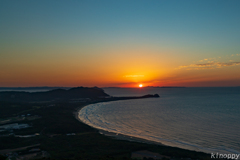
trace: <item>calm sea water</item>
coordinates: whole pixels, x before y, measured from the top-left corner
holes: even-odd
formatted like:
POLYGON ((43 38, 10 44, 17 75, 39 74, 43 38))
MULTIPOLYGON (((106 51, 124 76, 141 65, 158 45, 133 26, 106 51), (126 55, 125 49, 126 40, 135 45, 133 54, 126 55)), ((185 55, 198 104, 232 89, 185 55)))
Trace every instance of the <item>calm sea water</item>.
POLYGON ((135 96, 158 93, 162 98, 154 98, 131 100, 127 100, 95 104, 89 105, 83 108, 79 113, 79 118, 85 123, 93 127, 113 132, 146 139, 149 140, 159 142, 166 145, 187 149, 212 153, 210 152, 227 153, 240 153, 240 87, 231 87, 227 88, 159 88, 123 89, 105 89, 105 92, 113 96, 135 96))

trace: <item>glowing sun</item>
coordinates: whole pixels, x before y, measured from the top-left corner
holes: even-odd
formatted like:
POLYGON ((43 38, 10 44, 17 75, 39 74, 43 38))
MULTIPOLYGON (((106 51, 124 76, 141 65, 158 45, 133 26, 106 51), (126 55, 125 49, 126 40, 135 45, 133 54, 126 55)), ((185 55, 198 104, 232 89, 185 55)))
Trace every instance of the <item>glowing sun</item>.
POLYGON ((140 89, 142 87, 144 86, 141 84, 139 84, 140 89))

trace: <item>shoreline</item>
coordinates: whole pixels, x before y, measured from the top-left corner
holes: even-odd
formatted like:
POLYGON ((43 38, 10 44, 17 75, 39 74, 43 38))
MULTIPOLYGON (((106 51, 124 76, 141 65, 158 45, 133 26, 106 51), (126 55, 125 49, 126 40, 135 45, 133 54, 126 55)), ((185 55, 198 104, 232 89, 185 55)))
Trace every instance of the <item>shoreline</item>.
MULTIPOLYGON (((73 111, 74 116, 79 122, 88 126, 97 131, 98 134, 103 135, 112 139, 126 141, 131 142, 135 142, 144 144, 155 145, 163 147, 169 147, 184 150, 191 152, 195 152, 200 153, 209 154, 211 153, 200 151, 187 149, 173 146, 166 145, 159 142, 151 141, 152 140, 147 140, 145 139, 132 136, 121 134, 113 132, 110 132, 106 130, 95 128, 87 124, 80 120, 79 116, 78 118, 78 112, 79 114, 80 110, 87 106, 92 104, 103 103, 103 102, 96 102, 94 103, 90 103, 76 108, 74 112, 73 111)), ((112 102, 110 101, 112 100, 108 101, 107 102, 112 102)), ((103 101, 105 102, 107 101, 103 101)))
MULTIPOLYGON (((109 131, 102 129, 94 128, 94 127, 89 125, 85 123, 78 117, 80 110, 89 105, 94 104, 108 102, 115 101, 117 100, 110 100, 108 101, 104 101, 91 103, 83 105, 74 109, 76 110, 73 113, 75 118, 81 123, 90 127, 96 131, 97 131, 98 134, 103 135, 112 139, 126 141, 131 142, 135 142, 144 144, 155 145, 163 147, 169 147, 183 150, 191 152, 203 153, 209 155, 210 153, 211 152, 206 152, 198 150, 193 150, 179 147, 162 144, 161 142, 157 142, 141 138, 127 135, 122 134, 109 131)), ((125 100, 124 98, 123 100, 125 100)), ((118 99, 117 101, 119 101, 118 99)))
MULTIPOLYGON (((98 128, 99 133, 112 138, 115 139, 120 140, 124 140, 132 142, 136 142, 140 143, 151 144, 163 146, 167 146, 162 144, 163 143, 148 140, 141 138, 130 136, 122 134, 120 134, 116 133, 103 130, 99 129, 98 128)), ((171 147, 170 145, 169 147, 171 147)))
MULTIPOLYGON (((162 143, 148 140, 141 138, 131 136, 117 133, 113 132, 111 132, 101 129, 95 128, 89 125, 87 126, 89 126, 94 129, 98 131, 98 133, 114 139, 120 140, 124 140, 132 142, 136 142, 148 144, 153 144, 163 146, 168 146, 163 144, 162 143)), ((89 105, 92 104, 102 103, 103 102, 98 102, 96 103, 92 103, 84 105, 80 107, 77 107, 75 111, 73 112, 74 116, 79 122, 84 124, 87 125, 86 123, 85 123, 79 119, 81 118, 78 117, 78 112, 79 114, 80 110, 89 105)), ((169 147, 171 147, 170 145, 169 147)))

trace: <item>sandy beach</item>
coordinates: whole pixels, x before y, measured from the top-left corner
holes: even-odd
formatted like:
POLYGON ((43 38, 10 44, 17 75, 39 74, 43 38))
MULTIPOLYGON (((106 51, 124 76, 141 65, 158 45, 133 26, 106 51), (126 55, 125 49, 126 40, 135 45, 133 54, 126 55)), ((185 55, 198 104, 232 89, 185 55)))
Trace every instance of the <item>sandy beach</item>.
MULTIPOLYGON (((111 132, 104 130, 95 128, 91 126, 89 127, 91 127, 98 130, 100 135, 101 134, 102 134, 106 136, 110 137, 114 139, 123 140, 135 142, 150 144, 152 144, 166 146, 161 143, 148 140, 136 137, 126 135, 117 133, 111 132)), ((80 120, 78 116, 78 114, 82 108, 87 107, 85 106, 90 105, 88 104, 77 108, 73 113, 75 118, 81 123, 82 123, 86 124, 80 120)))

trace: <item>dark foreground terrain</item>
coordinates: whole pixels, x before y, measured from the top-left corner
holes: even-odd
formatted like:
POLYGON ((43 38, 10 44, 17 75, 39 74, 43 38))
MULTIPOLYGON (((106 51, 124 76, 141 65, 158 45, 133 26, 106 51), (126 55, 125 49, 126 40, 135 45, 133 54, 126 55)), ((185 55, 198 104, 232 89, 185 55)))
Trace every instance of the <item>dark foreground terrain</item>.
MULTIPOLYGON (((52 99, 42 93, 39 93, 40 97, 31 97, 32 95, 28 93, 22 93, 27 97, 17 98, 19 100, 11 100, 12 97, 16 99, 16 95, 21 97, 21 94, 13 92, 10 93, 0 92, 0 159, 64 159, 100 159, 104 160, 117 159, 134 159, 134 157, 140 157, 146 159, 210 159, 210 155, 203 153, 165 146, 135 142, 131 142, 123 140, 119 140, 99 134, 98 130, 92 128, 80 122, 75 118, 74 114, 79 108, 91 103, 106 101, 130 99, 127 97, 122 98, 118 97, 111 97, 98 88, 81 88, 73 89, 75 93, 71 93, 67 91, 59 90, 61 93, 55 91, 46 93, 53 97, 52 99), (88 96, 79 94, 80 92, 84 94, 83 90, 88 90, 88 96), (89 96, 92 92, 95 96, 89 96), (73 94, 70 96, 63 94, 73 94)), ((144 98, 159 97, 155 95, 147 95, 140 98, 144 98)))

